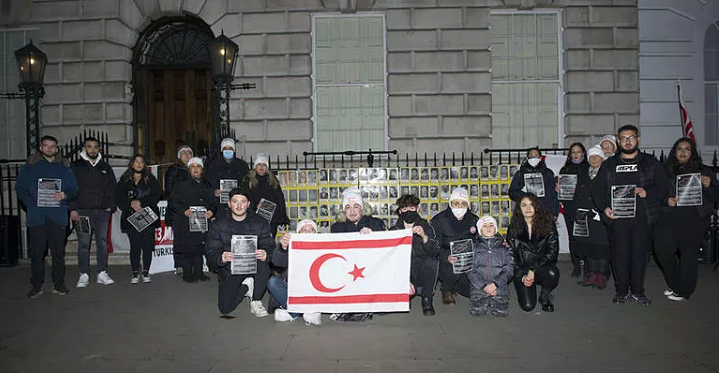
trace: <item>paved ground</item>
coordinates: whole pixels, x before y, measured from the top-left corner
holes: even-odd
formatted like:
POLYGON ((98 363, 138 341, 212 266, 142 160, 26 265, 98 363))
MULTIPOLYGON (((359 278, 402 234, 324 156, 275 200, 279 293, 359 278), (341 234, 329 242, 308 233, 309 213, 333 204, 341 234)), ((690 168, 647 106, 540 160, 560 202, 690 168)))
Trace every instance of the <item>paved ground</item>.
POLYGON ((719 372, 719 272, 711 272, 708 266, 701 267, 699 289, 690 302, 673 303, 660 296, 664 288, 660 272, 653 266, 648 273, 648 292, 655 304, 644 309, 635 303, 617 307, 611 303, 611 291, 580 288, 568 276, 564 276, 556 293, 557 312, 550 314, 521 312, 513 299, 509 317, 503 319, 470 317, 466 298, 454 306, 437 305, 436 317, 423 317, 416 298, 411 313, 382 316, 368 323, 338 324, 324 317, 322 327, 309 327, 298 321, 288 325, 277 325, 271 317, 258 319, 249 314, 248 305, 243 303, 232 320, 220 318, 216 306, 216 283, 184 284, 173 274, 154 275, 152 284, 129 285, 129 267, 112 267, 111 273, 118 283, 110 286, 91 284, 87 289, 74 289, 78 268, 69 266, 67 283, 72 292, 66 296, 52 295, 46 283, 46 293, 38 299, 27 299, 29 267, 0 268, 0 372, 213 372, 529 372, 660 372, 687 373, 719 372))

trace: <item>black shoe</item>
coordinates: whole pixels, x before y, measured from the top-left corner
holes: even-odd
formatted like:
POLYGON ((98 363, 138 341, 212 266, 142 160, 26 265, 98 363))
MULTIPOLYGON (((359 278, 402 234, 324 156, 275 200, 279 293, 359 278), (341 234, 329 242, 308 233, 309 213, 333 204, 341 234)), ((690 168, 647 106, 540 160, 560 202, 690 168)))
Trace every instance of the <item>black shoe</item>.
POLYGON ((539 301, 542 306, 542 311, 545 312, 554 312, 554 306, 552 301, 553 299, 553 295, 548 291, 542 290, 539 297, 539 301))
POLYGON ((198 281, 195 277, 187 274, 183 274, 182 279, 184 282, 189 283, 197 283, 198 281))
POLYGON ((207 276, 202 273, 200 273, 200 274, 196 276, 196 280, 202 282, 207 282, 211 280, 211 278, 207 276))
POLYGON ((627 294, 615 294, 614 298, 613 298, 612 302, 617 305, 625 305, 629 298, 629 295, 627 294))
POLYGON ((55 285, 53 291, 54 294, 62 295, 66 295, 70 292, 69 291, 64 284, 57 284, 59 285, 55 285))
POLYGON ((33 299, 38 297, 43 294, 42 286, 33 286, 31 290, 28 292, 27 297, 33 299))
POLYGON ((635 301, 640 305, 644 306, 648 306, 652 304, 651 300, 647 298, 645 294, 641 294, 637 295, 631 294, 631 299, 635 301))
POLYGON ((435 310, 433 306, 433 301, 432 297, 427 297, 423 296, 421 300, 422 308, 423 315, 427 316, 431 316, 435 315, 435 310))

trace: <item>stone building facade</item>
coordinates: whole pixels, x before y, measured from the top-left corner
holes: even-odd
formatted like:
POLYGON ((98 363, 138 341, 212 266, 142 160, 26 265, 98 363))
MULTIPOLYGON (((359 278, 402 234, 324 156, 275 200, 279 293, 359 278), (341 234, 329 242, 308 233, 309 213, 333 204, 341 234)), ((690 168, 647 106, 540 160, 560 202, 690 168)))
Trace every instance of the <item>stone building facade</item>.
POLYGON ((138 82, 133 81, 133 55, 143 31, 163 17, 192 16, 205 22, 216 37, 222 32, 240 45, 240 60, 235 72, 237 82, 256 83, 256 90, 232 92, 231 122, 238 141, 238 154, 247 157, 258 151, 290 156, 313 150, 312 14, 361 14, 366 11, 384 14, 386 27, 387 149, 403 152, 476 152, 492 145, 493 122, 492 111, 491 14, 498 11, 557 10, 560 21, 560 108, 558 147, 580 140, 589 144, 623 124, 640 122, 638 5, 636 0, 57 0, 4 0, 0 28, 7 30, 26 28, 39 30, 39 44, 49 57, 45 80, 46 93, 42 107, 43 132, 66 139, 83 129, 97 129, 109 132, 112 153, 129 156, 138 148, 134 108, 138 82))

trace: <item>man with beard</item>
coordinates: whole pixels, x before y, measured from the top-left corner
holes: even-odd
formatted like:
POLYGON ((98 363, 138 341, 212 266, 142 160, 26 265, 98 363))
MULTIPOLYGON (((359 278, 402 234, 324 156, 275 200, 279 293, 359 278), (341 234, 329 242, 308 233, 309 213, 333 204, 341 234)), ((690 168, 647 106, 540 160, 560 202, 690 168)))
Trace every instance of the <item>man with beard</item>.
POLYGON ((97 255, 97 284, 109 285, 114 283, 113 279, 107 274, 108 260, 108 250, 107 235, 109 219, 116 206, 115 200, 116 180, 112 167, 105 162, 100 151, 99 141, 93 137, 87 137, 84 142, 83 149, 78 160, 72 163, 72 167, 79 189, 78 197, 68 204, 71 220, 78 224, 81 216, 89 222, 89 231, 76 230, 78 238, 78 265, 80 274, 76 287, 83 288, 89 286, 90 248, 93 231, 95 236, 97 255))
POLYGON ((624 125, 618 131, 619 152, 605 161, 599 170, 592 187, 592 197, 597 208, 609 218, 608 231, 612 252, 612 263, 615 275, 615 295, 613 302, 619 305, 624 304, 631 299, 644 306, 652 304, 645 294, 644 282, 649 250, 648 244, 651 238, 652 225, 657 220, 660 207, 666 205, 669 195, 669 182, 661 165, 653 156, 639 151, 640 135, 638 129, 632 125, 624 125), (634 195, 629 196, 622 192, 633 191, 634 195), (625 206, 620 210, 618 201, 625 206))
POLYGON ((39 152, 30 156, 18 175, 15 188, 18 198, 27 209, 27 216, 26 220, 29 251, 31 262, 31 280, 32 288, 28 294, 28 298, 36 298, 41 295, 45 269, 45 250, 49 248, 52 256, 52 278, 54 285, 53 293, 66 296, 69 292, 64 283, 65 270, 64 246, 66 230, 68 223, 68 201, 73 200, 78 192, 77 182, 68 161, 58 154, 58 141, 54 136, 45 135, 40 140, 39 152), (41 187, 43 194, 38 196, 41 187))

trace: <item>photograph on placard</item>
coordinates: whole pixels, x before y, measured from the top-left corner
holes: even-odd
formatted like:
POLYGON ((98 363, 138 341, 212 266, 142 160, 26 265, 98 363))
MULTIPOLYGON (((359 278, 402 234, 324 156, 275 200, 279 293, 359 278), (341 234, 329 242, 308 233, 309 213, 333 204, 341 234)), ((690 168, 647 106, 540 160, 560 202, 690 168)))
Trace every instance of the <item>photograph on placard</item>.
POLYGON ((326 169, 320 169, 318 175, 318 182, 320 185, 324 185, 328 183, 328 170, 326 169))
POLYGON ((481 187, 481 198, 484 199, 488 199, 490 198, 489 185, 490 184, 482 184, 481 187))
POLYGON ((328 200, 329 198, 329 188, 327 187, 321 187, 319 190, 319 199, 324 202, 328 200))
POLYGON ((477 184, 471 184, 469 190, 471 199, 472 198, 478 198, 479 196, 479 185, 477 184))
POLYGON ((308 202, 315 204, 318 202, 318 193, 317 189, 308 189, 308 202))
POLYGON ((404 168, 400 168, 400 181, 402 182, 406 182, 410 181, 410 173, 409 168, 405 167, 404 168))
POLYGON ((338 181, 340 184, 344 184, 347 182, 348 178, 348 170, 346 169, 340 169, 339 172, 339 177, 338 181))
POLYGON ((308 219, 308 206, 300 206, 299 209, 299 219, 308 219))
POLYGON ((419 186, 415 185, 414 185, 410 187, 410 194, 415 195, 413 196, 419 197, 419 186))
POLYGON ((460 168, 460 180, 463 181, 469 181, 468 168, 467 166, 463 166, 461 167, 460 168))
POLYGON ((481 166, 480 169, 480 177, 481 181, 488 181, 489 179, 489 166, 481 166))
POLYGON ((421 185, 423 186, 420 186, 420 199, 424 200, 428 198, 429 198, 429 187, 425 185, 421 185))
POLYGON ((450 172, 450 168, 448 167, 444 167, 440 168, 440 181, 443 182, 449 182, 450 178, 449 176, 450 172))
POLYGON ((339 196, 338 189, 337 187, 330 187, 329 190, 329 199, 331 202, 335 202, 339 200, 339 196))
POLYGON ((500 165, 499 168, 499 179, 503 181, 505 181, 509 179, 509 175, 508 166, 506 165, 500 165))
POLYGON ((478 181, 479 177, 478 169, 477 166, 471 166, 469 171, 470 175, 469 177, 471 182, 472 181, 474 182, 478 181))
POLYGON ((332 184, 337 184, 338 178, 338 173, 336 169, 329 169, 328 176, 329 174, 329 183, 332 184))
POLYGON ((317 171, 313 170, 307 172, 307 182, 308 186, 313 186, 317 185, 317 171))
POLYGON ((451 167, 450 170, 450 181, 454 182, 458 182, 459 180, 459 167, 451 167))
POLYGON ((495 181, 498 180, 498 166, 496 165, 491 165, 489 168, 490 179, 491 181, 495 181))
POLYGON ((289 192, 289 203, 292 204, 297 204, 298 200, 298 190, 296 189, 290 189, 289 192))
POLYGON ((491 184, 490 187, 490 195, 492 199, 499 199, 500 197, 500 185, 498 184, 491 184))
POLYGON ((519 165, 515 164, 510 164, 509 167, 509 178, 513 178, 517 172, 519 168, 519 165))
POLYGON ((510 213, 510 201, 506 200, 502 200, 501 202, 500 200, 500 211, 503 216, 508 216, 510 213))
POLYGON ((324 204, 321 204, 319 210, 319 214, 320 218, 326 218, 330 216, 330 211, 328 205, 324 204))
POLYGON ((479 213, 479 203, 474 201, 470 202, 470 208, 472 213, 477 214, 479 213))
POLYGON ((398 192, 398 186, 394 185, 390 185, 388 189, 388 193, 389 199, 394 200, 395 200, 399 197, 398 192))
POLYGON ((388 181, 393 182, 395 182, 399 180, 398 175, 398 169, 396 168, 390 168, 387 170, 388 178, 387 176, 388 181))
POLYGON ((508 198, 509 196, 508 190, 509 188, 510 183, 502 183, 500 189, 500 193, 502 198, 508 198))
POLYGON ((429 168, 425 167, 422 167, 420 173, 420 180, 422 183, 426 183, 429 182, 430 179, 429 174, 429 168))
POLYGON ((307 184, 307 171, 297 171, 298 179, 298 185, 301 186, 306 186, 307 184))
POLYGON ((410 181, 413 183, 419 183, 420 179, 419 174, 419 169, 415 167, 414 167, 410 169, 410 181))
POLYGON ((491 204, 491 212, 492 216, 499 216, 500 214, 500 201, 492 201, 491 204))
POLYGON ((309 218, 312 219, 317 219, 318 217, 318 210, 317 206, 314 205, 309 207, 309 218))
POLYGON ((386 201, 388 198, 388 188, 386 185, 382 185, 378 187, 379 196, 379 200, 384 201, 386 201))
POLYGON ((298 207, 294 206, 290 206, 292 207, 289 207, 289 218, 292 219, 298 219, 298 207))
POLYGON ((482 215, 486 215, 490 213, 490 202, 486 201, 483 201, 481 204, 482 211, 482 215))
POLYGON ((430 168, 430 181, 434 183, 438 182, 439 180, 439 170, 437 167, 434 167, 430 168))
POLYGON ((358 181, 358 173, 357 169, 351 168, 348 173, 348 183, 351 184, 356 185, 358 181))
POLYGON ((299 189, 298 192, 298 201, 300 204, 304 204, 307 203, 308 199, 307 193, 308 194, 306 189, 299 189))
POLYGON ((428 203, 425 202, 420 204, 420 214, 424 219, 428 218, 429 210, 429 208, 428 203))
POLYGON ((429 188, 429 199, 434 201, 439 199, 439 186, 435 185, 430 185, 429 188))
POLYGON ((440 199, 444 201, 448 201, 451 192, 450 191, 450 186, 446 184, 443 184, 439 186, 441 190, 440 199))
POLYGON ((406 195, 410 194, 410 187, 407 185, 403 185, 401 186, 400 187, 400 196, 406 195))

